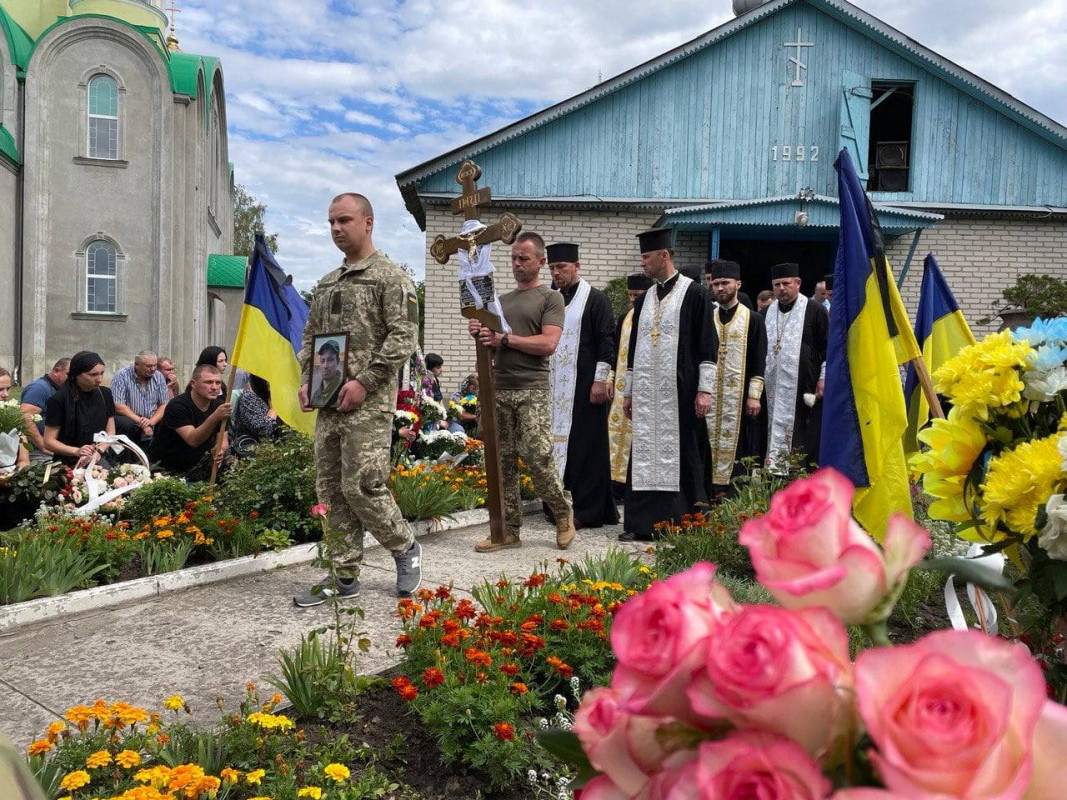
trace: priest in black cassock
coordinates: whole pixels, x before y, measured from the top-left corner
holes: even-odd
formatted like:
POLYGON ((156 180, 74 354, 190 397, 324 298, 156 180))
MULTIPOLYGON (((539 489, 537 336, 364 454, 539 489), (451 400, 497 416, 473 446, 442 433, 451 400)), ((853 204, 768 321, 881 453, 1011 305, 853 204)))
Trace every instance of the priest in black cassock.
POLYGON ((714 409, 707 420, 712 459, 711 463, 713 491, 717 497, 730 494, 733 479, 745 472, 745 458, 762 463, 764 444, 760 416, 767 348, 766 333, 763 318, 740 302, 741 266, 734 261, 713 259, 706 267, 713 295, 718 305, 714 318, 718 344, 713 386, 714 409))
POLYGON ((772 288, 777 299, 761 313, 765 321, 768 347, 765 375, 765 411, 767 422, 767 465, 773 469, 780 458, 790 453, 800 454, 808 464, 818 464, 824 375, 829 322, 829 315, 822 305, 800 293, 801 283, 798 264, 786 263, 772 267, 772 288))
POLYGON ((572 243, 554 243, 546 247, 547 262, 556 288, 562 294, 565 305, 564 328, 556 349, 550 360, 550 388, 553 452, 558 472, 565 488, 571 493, 575 528, 592 528, 617 524, 618 514, 611 488, 608 433, 609 383, 614 346, 613 341, 614 316, 611 305, 605 294, 580 277, 579 246, 572 243))
POLYGON ((656 282, 635 304, 629 346, 624 408, 632 423, 632 439, 622 541, 652 540, 655 523, 665 521, 678 523, 684 515, 706 505, 710 497, 709 445, 705 420, 712 407, 712 372, 717 349, 712 312, 713 303, 702 286, 675 270, 670 229, 655 229, 639 235, 642 271, 656 282))
POLYGON ((652 280, 642 272, 629 274, 626 279, 629 306, 618 318, 615 329, 613 362, 615 369, 611 376, 612 398, 609 416, 609 446, 613 494, 617 502, 624 502, 631 447, 632 430, 631 423, 624 411, 624 391, 634 304, 652 285, 652 280))

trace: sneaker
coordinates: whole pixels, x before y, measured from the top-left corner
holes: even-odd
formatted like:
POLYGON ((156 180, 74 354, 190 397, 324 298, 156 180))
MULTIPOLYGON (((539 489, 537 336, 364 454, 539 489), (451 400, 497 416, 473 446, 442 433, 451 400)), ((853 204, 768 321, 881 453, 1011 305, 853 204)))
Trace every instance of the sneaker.
POLYGON ((360 592, 360 584, 357 578, 338 578, 335 587, 330 579, 324 580, 306 592, 294 596, 293 601, 296 606, 302 608, 314 607, 322 604, 335 595, 341 598, 352 598, 358 596, 360 592))
POLYGON ((476 552, 483 553, 488 553, 503 549, 511 549, 520 548, 522 544, 519 535, 510 531, 505 531, 505 537, 503 542, 495 542, 490 538, 477 543, 474 548, 476 552))
POLYGON ((422 579, 421 559, 422 553, 422 546, 416 539, 412 545, 405 553, 393 557, 396 563, 397 575, 396 589, 398 597, 411 597, 420 586, 422 579))

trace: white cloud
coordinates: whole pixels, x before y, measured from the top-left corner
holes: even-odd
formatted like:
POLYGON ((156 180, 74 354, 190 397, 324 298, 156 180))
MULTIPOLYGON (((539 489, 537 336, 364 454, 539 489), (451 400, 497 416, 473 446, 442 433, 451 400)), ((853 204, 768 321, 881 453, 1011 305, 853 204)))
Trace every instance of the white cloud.
MULTIPOLYGON (((326 232, 325 215, 329 199, 339 191, 356 190, 369 194, 377 210, 376 243, 397 259, 422 268, 425 240, 402 203, 393 175, 412 166, 656 56, 732 18, 730 0, 678 0, 651 4, 641 0, 368 0, 186 0, 178 33, 184 50, 221 56, 225 68, 231 153, 239 180, 268 205, 268 226, 281 232, 281 261, 305 286, 336 263, 337 254, 326 232)), ((1056 119, 1067 119, 1067 0, 854 0, 864 9, 1056 119)))

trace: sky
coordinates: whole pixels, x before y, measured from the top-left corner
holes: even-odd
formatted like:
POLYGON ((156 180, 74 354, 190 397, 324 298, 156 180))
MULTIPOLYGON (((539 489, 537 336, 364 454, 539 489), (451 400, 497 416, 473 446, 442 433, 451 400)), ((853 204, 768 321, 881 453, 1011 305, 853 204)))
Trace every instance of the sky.
MULTIPOLYGON (((566 0, 180 0, 177 27, 183 51, 222 57, 230 151, 237 180, 267 206, 267 231, 279 233, 279 260, 300 288, 307 288, 339 261, 325 221, 329 200, 340 191, 358 190, 370 197, 375 209, 375 244, 398 262, 410 264, 420 276, 424 268, 424 235, 403 205, 395 174, 577 93, 679 45, 733 18, 730 0, 566 0)), ((853 0, 857 5, 1055 119, 1067 123, 1067 0, 853 0)))

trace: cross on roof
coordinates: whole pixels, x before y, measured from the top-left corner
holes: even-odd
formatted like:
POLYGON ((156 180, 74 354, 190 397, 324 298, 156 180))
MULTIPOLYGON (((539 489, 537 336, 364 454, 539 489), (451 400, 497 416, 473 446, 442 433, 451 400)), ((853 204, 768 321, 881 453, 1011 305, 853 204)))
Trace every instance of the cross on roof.
POLYGON ((170 4, 164 10, 169 13, 170 21, 170 33, 174 36, 176 29, 176 20, 175 16, 177 13, 181 13, 182 10, 176 6, 174 0, 171 0, 170 4))

